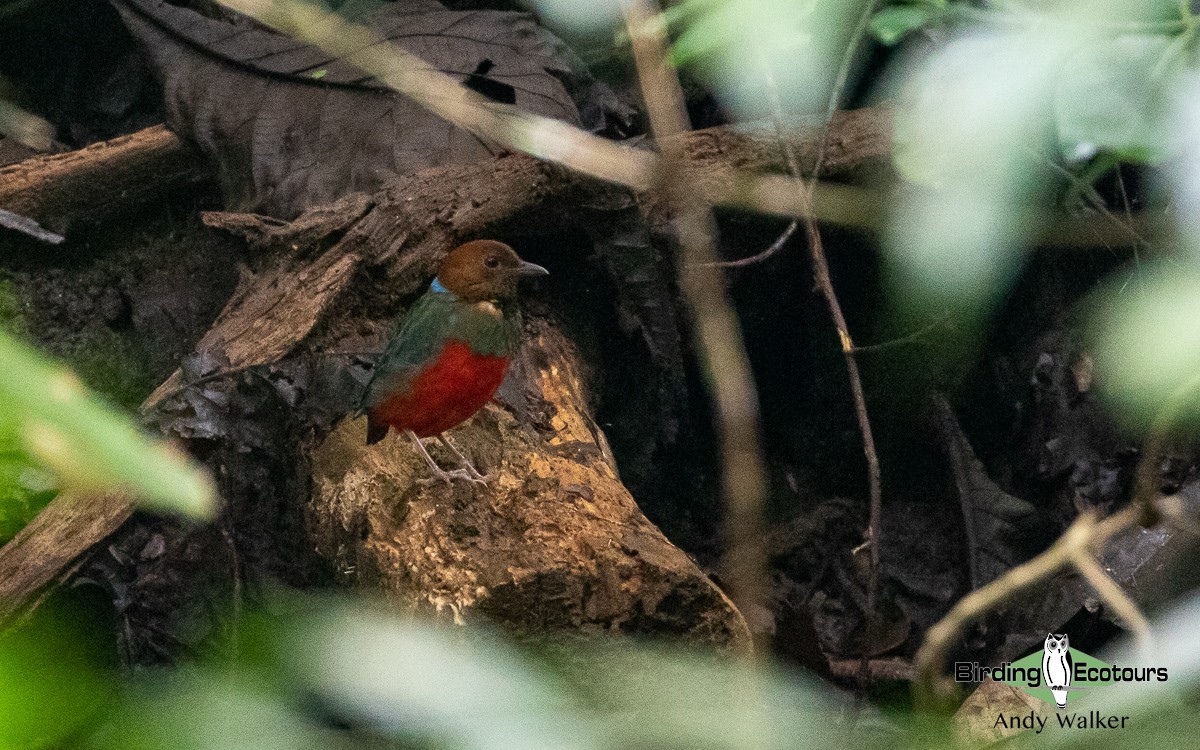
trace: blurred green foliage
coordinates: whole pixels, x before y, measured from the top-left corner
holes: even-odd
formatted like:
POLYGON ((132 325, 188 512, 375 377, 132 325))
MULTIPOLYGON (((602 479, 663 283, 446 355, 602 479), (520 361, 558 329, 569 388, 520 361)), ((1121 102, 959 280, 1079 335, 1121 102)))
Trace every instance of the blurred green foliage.
POLYGON ((685 0, 675 5, 667 17, 676 39, 671 51, 673 63, 693 69, 703 82, 711 86, 722 103, 740 119, 773 117, 775 101, 786 116, 825 110, 837 73, 856 24, 867 5, 867 0, 811 0, 796 2, 789 0, 685 0))
POLYGON ((112 409, 84 388, 71 372, 55 365, 12 336, 0 330, 0 435, 16 442, 22 450, 56 473, 63 486, 82 491, 123 490, 155 507, 193 515, 211 514, 215 495, 206 474, 170 448, 143 435, 127 416, 112 409))
POLYGON ((1145 429, 1165 410, 1171 422, 1194 424, 1200 420, 1200 268, 1162 261, 1144 265, 1133 280, 1118 279, 1096 292, 1090 305, 1091 337, 1097 371, 1105 374, 1098 386, 1119 415, 1134 427, 1145 429))
POLYGON ((499 637, 476 628, 432 627, 363 603, 292 598, 290 604, 273 604, 273 617, 252 617, 240 640, 243 657, 235 665, 203 666, 178 672, 147 675, 127 696, 123 706, 89 744, 97 748, 183 748, 378 746, 540 750, 622 748, 776 748, 845 746, 853 736, 870 745, 901 736, 877 717, 855 726, 839 715, 848 702, 810 679, 735 659, 648 643, 580 641, 539 654, 519 649, 499 637), (334 727, 354 727, 335 734, 334 727))
MULTIPOLYGON (((130 417, 115 410, 87 391, 66 368, 56 365, 0 327, 0 544, 9 540, 63 488, 86 492, 120 490, 155 507, 194 516, 210 513, 214 504, 213 487, 204 472, 165 446, 141 434, 130 417)), ((0 633, 0 748, 60 747, 77 741, 108 709, 114 688, 111 678, 88 649, 94 642, 106 640, 91 630, 100 622, 72 623, 46 606, 31 620, 4 623, 0 633)), ((23 331, 26 323, 8 287, 0 287, 0 326, 23 331)))
POLYGON ((0 545, 9 540, 42 508, 57 494, 57 483, 53 475, 38 466, 11 441, 0 437, 0 545))
MULTIPOLYGON (((1010 1, 982 3, 911 0, 886 4, 873 18, 871 28, 877 40, 894 44, 923 29, 937 33, 899 58, 882 93, 898 100, 894 164, 906 179, 896 190, 885 241, 896 316, 917 320, 950 316, 961 330, 981 332, 1025 265, 1025 256, 1057 202, 1071 209, 1096 205, 1083 200, 1091 185, 1123 164, 1169 165, 1167 176, 1145 191, 1144 204, 1158 209, 1173 204, 1184 230, 1174 237, 1138 238, 1137 242, 1188 251, 1200 238, 1200 224, 1192 219, 1200 196, 1194 116, 1197 18, 1189 3, 1164 0, 1064 0, 1048 3, 1010 1)), ((1145 426, 1200 368, 1194 321, 1200 318, 1200 301, 1192 288, 1197 272, 1193 258, 1179 257, 1169 271, 1145 263, 1135 275, 1101 292, 1091 308, 1099 387, 1122 420, 1145 426)), ((1097 221, 1124 221, 1124 209, 1120 218, 1096 216, 1097 221)))
MULTIPOLYGON (((208 664, 140 675, 84 744, 95 750, 343 747, 464 748, 483 750, 622 750, 630 748, 784 749, 963 748, 950 719, 887 716, 807 677, 736 658, 625 640, 578 640, 549 652, 518 649, 503 638, 475 627, 431 626, 365 603, 292 596, 272 604, 272 616, 252 615, 240 639, 241 657, 232 663, 208 664)), ((1076 711, 1129 717, 1125 731, 1064 730, 1056 726, 1010 739, 1010 745, 1051 748, 1090 747, 1191 747, 1197 725, 1194 698, 1200 666, 1188 647, 1200 622, 1200 606, 1191 601, 1160 619, 1156 652, 1147 656, 1124 651, 1102 657, 1117 664, 1151 663, 1169 667, 1168 682, 1113 684, 1080 699, 1076 711)))
POLYGON ((86 627, 47 609, 39 613, 34 621, 8 625, 0 634, 0 750, 67 746, 78 742, 113 707, 114 687, 96 655, 88 650, 92 635, 86 627))
MULTIPOLYGON (((953 747, 947 725, 920 728, 850 707, 835 691, 774 667, 644 644, 584 644, 533 655, 478 630, 428 627, 366 605, 305 598, 275 606, 276 615, 250 617, 235 660, 139 675, 113 704, 110 681, 74 654, 80 637, 46 629, 33 639, 17 631, 0 641, 0 749, 71 744, 100 748, 434 747, 439 748, 706 748, 953 747)), ((1097 291, 1091 310, 1099 385, 1120 415, 1145 422, 1200 376, 1200 116, 1195 73, 1197 19, 1189 3, 1166 0, 1019 2, 904 1, 880 4, 869 25, 876 40, 897 45, 928 29, 941 35, 930 48, 901 55, 881 92, 898 100, 895 163, 907 182, 898 187, 885 239, 896 303, 981 327, 1010 289, 1064 171, 1089 181, 1122 162, 1172 164, 1156 189, 1178 218, 1178 237, 1160 240, 1177 254, 1167 262, 1141 265, 1134 280, 1097 291)), ((63 371, 11 336, 0 333, 0 535, 14 527, 61 484, 91 490, 122 486, 165 508, 199 513, 212 508, 211 488, 199 472, 138 433, 129 420, 104 406, 63 371)), ((776 95, 786 114, 823 111, 865 0, 684 0, 663 17, 675 35, 674 62, 694 68, 738 117, 769 116, 776 95)), ((1098 696, 1094 708, 1132 718, 1129 732, 1050 732, 1018 738, 1013 744, 1064 747, 1190 746, 1196 742, 1200 660, 1193 656, 1200 607, 1191 602, 1161 620, 1156 661, 1172 670, 1168 684, 1116 686, 1098 696)), ((582 24, 613 23, 615 3, 579 12, 582 24)), ((327 3, 353 16, 372 2, 327 3)), ((556 14, 571 16, 570 4, 546 1, 556 14)), ((14 318, 0 300, 0 324, 14 318)))
MULTIPOLYGON (((86 344, 76 347, 71 356, 73 367, 87 384, 121 407, 132 410, 138 405, 152 384, 146 371, 145 358, 129 343, 103 326, 96 326, 96 335, 85 338, 86 344)), ((56 476, 30 457, 15 433, 0 433, 0 544, 12 537, 42 508, 57 494, 59 484, 56 476)), ((20 292, 10 280, 0 278, 0 331, 7 331, 22 337, 30 335, 30 326, 20 292)))

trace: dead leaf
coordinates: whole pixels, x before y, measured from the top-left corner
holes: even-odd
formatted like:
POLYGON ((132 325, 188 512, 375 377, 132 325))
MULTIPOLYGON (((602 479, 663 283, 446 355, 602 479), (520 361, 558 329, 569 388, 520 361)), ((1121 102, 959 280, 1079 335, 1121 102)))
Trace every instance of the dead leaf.
MULTIPOLYGON (((212 17, 158 0, 113 0, 124 21, 144 49, 163 85, 169 127, 197 144, 217 166, 228 208, 292 218, 308 207, 327 203, 352 192, 375 193, 387 179, 428 167, 481 160, 497 153, 497 147, 451 125, 349 64, 227 11, 212 17)), ((498 11, 452 11, 431 0, 385 3, 355 20, 477 91, 533 113, 577 123, 580 119, 572 91, 588 99, 588 109, 602 122, 609 104, 617 108, 617 98, 593 80, 579 59, 563 43, 538 25, 530 14, 498 11)))
POLYGON ((1009 737, 1028 731, 1020 727, 1012 727, 1012 718, 1024 719, 1031 716, 1040 717, 1049 720, 1054 711, 1051 706, 1015 687, 989 679, 981 684, 960 707, 954 718, 955 733, 961 745, 967 747, 982 747, 994 744, 1009 737), (996 720, 1000 717, 1004 717, 1003 726, 996 720))
POLYGON ((951 469, 955 488, 963 511, 972 588, 977 589, 998 577, 1023 559, 1024 555, 1013 543, 1020 525, 1033 517, 1036 510, 1031 504, 1004 491, 990 477, 965 436, 948 402, 939 395, 935 400, 935 423, 951 469))

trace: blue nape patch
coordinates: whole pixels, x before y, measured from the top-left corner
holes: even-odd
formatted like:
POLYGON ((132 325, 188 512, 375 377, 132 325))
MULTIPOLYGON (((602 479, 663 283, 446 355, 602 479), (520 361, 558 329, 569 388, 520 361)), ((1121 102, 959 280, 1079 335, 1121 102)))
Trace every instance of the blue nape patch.
POLYGON ((448 293, 448 291, 442 284, 439 279, 435 278, 431 285, 431 291, 438 293, 448 293))

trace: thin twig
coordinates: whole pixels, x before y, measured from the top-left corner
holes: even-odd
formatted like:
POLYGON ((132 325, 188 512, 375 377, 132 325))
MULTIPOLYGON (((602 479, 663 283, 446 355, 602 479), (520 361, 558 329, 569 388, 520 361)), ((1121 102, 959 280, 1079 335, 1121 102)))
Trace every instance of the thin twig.
MULTIPOLYGON (((1159 459, 1168 436, 1188 400, 1200 390, 1200 373, 1181 384, 1161 407, 1144 444, 1141 457, 1135 470, 1133 495, 1128 506, 1098 523, 1092 513, 1081 514, 1049 549, 960 600, 943 619, 929 629, 914 661, 917 672, 914 694, 919 706, 936 709, 953 695, 953 684, 941 677, 946 657, 966 626, 1024 590, 1045 580, 1073 564, 1087 577, 1086 562, 1079 567, 1079 555, 1098 555, 1112 537, 1130 528, 1150 526, 1161 519, 1159 459)), ((1115 612, 1128 606, 1119 600, 1106 595, 1112 592, 1098 579, 1091 583, 1111 607, 1116 602, 1115 612)), ((1139 621, 1146 619, 1138 612, 1135 616, 1121 615, 1132 628, 1139 627, 1139 621)))
MULTIPOLYGON (((803 221, 812 259, 816 281, 825 299, 839 337, 850 383, 856 418, 863 442, 863 450, 868 472, 869 510, 868 528, 865 537, 870 553, 870 578, 868 587, 869 617, 874 618, 878 595, 882 515, 882 494, 881 471, 856 356, 855 346, 833 285, 818 225, 813 216, 805 216, 803 221)), ((804 198, 811 205, 815 186, 820 177, 829 142, 829 124, 843 94, 858 46, 865 34, 876 4, 873 0, 865 5, 843 56, 827 107, 824 128, 817 152, 812 175, 803 191, 804 198)))
MULTIPOLYGON (((823 126, 809 185, 810 196, 819 180, 829 144, 830 123, 844 92, 853 60, 869 26, 869 22, 877 2, 873 0, 865 5, 841 60, 827 104, 823 126)), ((785 160, 792 178, 798 181, 803 179, 794 148, 784 135, 783 127, 784 116, 774 75, 764 56, 760 55, 760 61, 766 83, 774 123, 785 160)), ((798 219, 793 219, 777 239, 765 250, 753 256, 736 260, 715 262, 716 267, 731 268, 746 267, 766 260, 778 253, 789 241, 798 227, 798 219)))
MULTIPOLYGON (((764 54, 760 52, 759 61, 767 92, 778 143, 791 177, 799 181, 802 176, 795 150, 784 134, 784 114, 776 80, 768 60, 764 54)), ((799 225, 798 219, 792 219, 780 236, 765 250, 751 257, 732 261, 719 261, 710 265, 723 268, 745 267, 766 260, 780 251, 793 236, 799 225)), ((822 128, 822 144, 827 140, 828 118, 822 128)), ((818 152, 818 165, 821 156, 818 152)))
POLYGON ((774 242, 765 249, 752 256, 733 260, 718 261, 696 267, 729 268, 739 268, 751 266, 766 260, 778 253, 790 240, 799 226, 799 222, 794 218, 774 242))
MULTIPOLYGON (((865 5, 847 44, 827 104, 824 122, 811 176, 807 183, 803 180, 797 157, 789 141, 784 137, 783 124, 784 117, 773 72, 765 60, 760 59, 779 142, 792 178, 803 186, 799 190, 805 208, 802 220, 812 259, 816 281, 825 299, 841 343, 868 470, 869 516, 866 540, 870 555, 867 622, 874 625, 878 600, 882 514, 881 470, 856 357, 856 349, 832 282, 819 228, 812 215, 814 195, 829 145, 829 125, 843 95, 858 47, 866 33, 876 2, 872 0, 865 5)), ((777 240, 764 251, 749 258, 708 264, 707 267, 744 267, 770 258, 785 246, 798 226, 794 219, 777 240)), ((866 629, 869 637, 875 628, 870 626, 866 629)))
POLYGON ((823 168, 829 144, 829 125, 840 103, 849 79, 850 70, 861 43, 866 34, 878 0, 872 0, 866 3, 848 42, 846 50, 840 62, 839 67, 826 108, 822 136, 819 143, 813 169, 812 182, 818 181, 823 168))
POLYGON ((927 709, 937 708, 954 695, 954 684, 942 677, 943 666, 950 649, 968 625, 1010 599, 1072 565, 1077 554, 1101 548, 1115 535, 1137 525, 1141 516, 1140 510, 1132 504, 1121 511, 1097 523, 1093 514, 1080 515, 1049 549, 1025 563, 1010 570, 984 587, 974 590, 958 601, 948 614, 926 632, 925 640, 915 656, 916 679, 914 690, 917 706, 927 709))
POLYGON ((728 549, 737 553, 726 555, 726 575, 732 599, 748 615, 763 606, 765 559, 760 531, 765 487, 765 473, 760 444, 758 399, 740 326, 719 272, 711 264, 716 258, 716 226, 711 207, 686 178, 686 157, 676 136, 688 129, 683 95, 677 75, 669 63, 664 29, 656 21, 658 11, 645 0, 626 0, 624 10, 638 74, 652 130, 663 157, 659 164, 658 186, 671 205, 682 253, 679 264, 682 289, 695 325, 699 352, 715 405, 724 492, 727 503, 726 529, 728 549))
POLYGON ((1152 653, 1153 641, 1148 620, 1138 607, 1119 585, 1103 569, 1099 563, 1089 551, 1077 551, 1072 560, 1073 565, 1088 582, 1105 605, 1120 618, 1134 635, 1139 647, 1144 654, 1152 653))
POLYGON ((876 353, 918 341, 940 327, 949 325, 951 319, 947 316, 938 319, 907 335, 875 344, 865 345, 856 345, 854 349, 855 354, 876 353))
MULTIPOLYGON (((1052 170, 1068 181, 1090 205, 1094 209, 1115 228, 1126 233, 1134 243, 1135 257, 1139 245, 1149 251, 1153 250, 1153 245, 1134 228, 1134 218, 1129 209, 1127 195, 1125 201, 1127 223, 1118 218, 1108 207, 1103 199, 1090 184, 1064 167, 1040 150, 1029 149, 1052 170)), ((1123 181, 1118 173, 1118 180, 1123 194, 1124 192, 1123 181)))
MULTIPOLYGON (((868 675, 868 657, 879 626, 878 607, 880 576, 882 513, 882 494, 881 471, 857 361, 856 350, 832 282, 817 220, 810 216, 803 218, 816 280, 822 292, 837 330, 844 357, 868 472, 869 512, 865 543, 869 545, 869 567, 867 587, 867 605, 865 634, 859 674, 860 683, 865 685, 868 675)), ((826 108, 824 123, 811 177, 805 188, 804 196, 811 206, 815 189, 820 177, 829 145, 829 125, 844 93, 854 58, 869 26, 877 1, 871 0, 865 4, 842 57, 826 108)))

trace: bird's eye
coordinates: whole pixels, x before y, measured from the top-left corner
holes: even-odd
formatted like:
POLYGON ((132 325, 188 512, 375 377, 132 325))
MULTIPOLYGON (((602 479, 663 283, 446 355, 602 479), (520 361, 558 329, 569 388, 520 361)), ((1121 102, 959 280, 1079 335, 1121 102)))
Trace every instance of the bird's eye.
POLYGON ((500 259, 496 256, 489 256, 485 261, 486 267, 491 268, 497 268, 500 264, 500 259))

